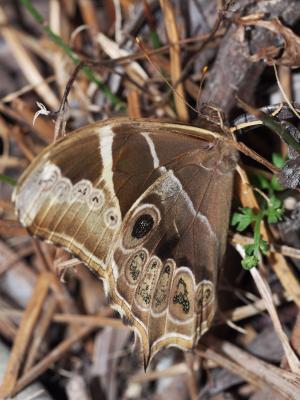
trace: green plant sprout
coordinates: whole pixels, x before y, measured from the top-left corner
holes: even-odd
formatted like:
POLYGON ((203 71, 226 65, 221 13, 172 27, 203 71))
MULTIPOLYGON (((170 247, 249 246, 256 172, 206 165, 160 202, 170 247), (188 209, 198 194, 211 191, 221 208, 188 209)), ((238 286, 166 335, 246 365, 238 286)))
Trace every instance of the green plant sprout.
MULTIPOLYGON (((253 237, 254 243, 246 245, 244 247, 246 255, 241 263, 243 268, 247 270, 257 266, 261 255, 266 255, 268 248, 268 244, 262 237, 260 233, 260 225, 265 218, 269 224, 276 223, 281 220, 284 213, 284 210, 282 202, 275 194, 275 192, 283 190, 278 181, 276 175, 269 179, 259 174, 255 176, 258 180, 260 188, 268 191, 268 196, 259 189, 255 190, 262 195, 261 196, 264 201, 259 211, 255 213, 251 208, 244 207, 240 207, 239 212, 235 212, 232 217, 231 225, 236 226, 237 231, 241 232, 246 230, 251 225, 253 225, 253 237)), ((281 155, 277 154, 273 154, 272 159, 274 165, 280 168, 284 165, 284 161, 281 155)))
MULTIPOLYGON (((263 190, 267 190, 268 192, 268 197, 272 196, 276 192, 283 191, 284 189, 280 184, 276 175, 272 175, 272 179, 269 179, 263 175, 262 175, 258 173, 254 175, 254 184, 263 190)), ((282 169, 284 165, 286 160, 280 155, 282 154, 274 153, 272 155, 272 163, 278 168, 282 169)))

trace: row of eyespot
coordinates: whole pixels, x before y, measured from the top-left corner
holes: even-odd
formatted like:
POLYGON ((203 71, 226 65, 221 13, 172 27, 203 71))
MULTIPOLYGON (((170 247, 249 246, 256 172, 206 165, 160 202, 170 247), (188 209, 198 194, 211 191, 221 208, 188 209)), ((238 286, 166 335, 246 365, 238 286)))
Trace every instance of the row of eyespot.
MULTIPOLYGON (((43 188, 43 192, 47 192, 51 191, 56 201, 60 202, 75 201, 85 203, 94 210, 101 210, 105 202, 104 194, 102 190, 97 188, 93 188, 92 184, 90 181, 83 179, 73 185, 70 179, 61 176, 61 173, 58 167, 52 165, 48 169, 47 174, 41 173, 37 184, 43 188)), ((107 226, 114 229, 119 223, 118 211, 112 207, 107 209, 104 216, 104 220, 107 226)))

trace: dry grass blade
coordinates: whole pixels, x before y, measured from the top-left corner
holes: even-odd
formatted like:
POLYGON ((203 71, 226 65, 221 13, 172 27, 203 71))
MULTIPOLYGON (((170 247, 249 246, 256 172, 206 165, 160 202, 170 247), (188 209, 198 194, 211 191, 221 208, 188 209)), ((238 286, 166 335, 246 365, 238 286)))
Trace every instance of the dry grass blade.
POLYGON ((50 83, 56 80, 54 76, 50 76, 49 78, 43 79, 38 83, 34 84, 28 84, 23 87, 20 89, 5 96, 1 99, 1 102, 6 103, 8 103, 12 101, 17 98, 21 97, 21 96, 26 94, 30 92, 36 88, 36 86, 42 85, 45 83, 50 83))
MULTIPOLYGON (((264 300, 260 299, 250 304, 243 306, 237 307, 232 310, 226 311, 223 316, 227 319, 231 321, 238 321, 259 314, 264 311, 266 310, 266 304, 264 300)), ((282 300, 275 293, 272 297, 272 301, 275 306, 279 306, 282 304, 282 300)))
MULTIPOLYGON (((71 324, 78 325, 80 324, 90 326, 95 328, 98 327, 107 327, 107 326, 115 328, 128 330, 129 329, 126 325, 122 324, 124 323, 117 318, 110 318, 102 316, 94 315, 82 315, 72 314, 62 313, 64 314, 55 313, 52 317, 52 321, 56 323, 67 324, 71 324)), ((0 309, 0 316, 6 317, 23 318, 24 312, 10 308, 8 309, 0 309)))
MULTIPOLYGON (((0 313, 0 334, 9 342, 13 342, 16 336, 17 332, 17 328, 15 324, 9 319, 9 316, 1 315, 1 311, 0 313)), ((7 309, 8 305, 4 300, 0 300, 0 309, 3 310, 7 309)))
POLYGON ((179 363, 181 364, 176 364, 171 367, 161 371, 151 371, 146 373, 142 373, 135 375, 131 377, 130 381, 135 383, 139 382, 143 382, 152 381, 161 378, 169 377, 183 374, 187 374, 189 372, 186 363, 179 363))
POLYGON ((81 340, 86 336, 91 333, 93 328, 89 327, 84 327, 78 330, 67 339, 63 341, 54 349, 41 361, 33 367, 19 379, 15 388, 12 393, 13 396, 26 386, 33 381, 50 367, 58 360, 62 357, 62 355, 68 351, 75 343, 81 340))
POLYGON ((29 234, 28 233, 25 228, 22 227, 17 221, 5 220, 0 219, 0 235, 3 236, 26 236, 29 234))
POLYGON ((299 282, 292 269, 292 268, 281 254, 277 252, 271 252, 270 259, 272 263, 272 267, 286 291, 297 305, 300 309, 300 286, 299 282))
POLYGON ((129 89, 127 93, 128 111, 128 115, 133 118, 140 118, 143 116, 142 115, 139 102, 139 95, 138 91, 133 89, 129 89))
POLYGON ((6 41, 9 43, 11 51, 12 50, 20 68, 21 68, 24 74, 29 82, 35 89, 44 102, 48 104, 51 108, 55 109, 59 107, 59 101, 45 81, 42 85, 43 78, 31 58, 27 51, 22 44, 20 40, 20 37, 17 32, 7 26, 7 19, 4 11, 2 7, 0 7, 0 22, 2 27, 1 32, 6 41))
MULTIPOLYGON (((13 269, 11 267, 13 266, 18 268, 17 262, 21 260, 21 258, 19 254, 15 254, 6 244, 5 242, 1 240, 0 243, 0 276, 6 272, 13 269)), ((21 265, 21 270, 23 266, 25 265, 21 265)))
POLYGON ((11 131, 12 137, 13 135, 15 139, 18 144, 19 147, 26 159, 30 162, 35 158, 35 155, 32 150, 28 145, 25 140, 24 135, 20 128, 18 127, 14 127, 11 131))
POLYGON ((298 396, 300 389, 300 379, 291 372, 280 369, 257 358, 242 350, 228 342, 224 341, 219 342, 215 337, 209 349, 201 345, 200 350, 196 352, 203 358, 213 361, 234 373, 242 377, 251 384, 256 387, 264 388, 267 387, 283 395, 285 399, 289 399, 298 400, 298 396))
MULTIPOLYGON (((179 40, 179 36, 177 27, 176 20, 172 6, 169 0, 160 0, 160 4, 164 15, 165 27, 170 45, 170 64, 171 80, 174 86, 178 82, 181 76, 181 67, 180 50, 180 46, 177 44, 179 40)), ((188 110, 185 101, 184 85, 180 83, 176 86, 174 94, 175 98, 176 110, 179 118, 183 123, 189 120, 188 110)))
POLYGON ((286 335, 283 330, 276 311, 272 298, 271 291, 268 284, 256 268, 252 268, 250 272, 256 284, 259 291, 265 302, 268 311, 271 317, 276 332, 279 337, 285 352, 291 370, 299 375, 300 379, 300 363, 298 358, 295 353, 291 347, 288 339, 286 335))
POLYGON ((79 2, 79 6, 81 11, 84 22, 87 26, 89 26, 92 31, 97 32, 101 29, 99 29, 99 24, 97 18, 97 13, 95 9, 95 7, 92 1, 90 0, 80 0, 79 2))
MULTIPOLYGON (((125 50, 120 48, 118 44, 110 39, 102 33, 98 33, 96 37, 97 42, 98 42, 103 50, 107 55, 113 59, 121 57, 127 57, 131 54, 125 50)), ((136 61, 133 61, 128 64, 124 66, 125 70, 132 79, 135 82, 142 87, 144 85, 148 78, 147 74, 144 70, 136 61)))
POLYGON ((27 306, 26 311, 19 327, 18 331, 10 357, 7 368, 0 390, 0 398, 4 398, 10 396, 15 387, 21 366, 24 359, 25 353, 31 339, 31 336, 40 313, 49 289, 49 284, 53 279, 53 274, 45 273, 40 275, 31 299, 27 306))
POLYGON ((27 372, 34 364, 37 358, 40 347, 50 324, 51 324, 52 318, 56 308, 57 304, 56 298, 52 294, 45 303, 44 309, 38 322, 35 330, 33 336, 31 344, 24 367, 24 372, 27 372))

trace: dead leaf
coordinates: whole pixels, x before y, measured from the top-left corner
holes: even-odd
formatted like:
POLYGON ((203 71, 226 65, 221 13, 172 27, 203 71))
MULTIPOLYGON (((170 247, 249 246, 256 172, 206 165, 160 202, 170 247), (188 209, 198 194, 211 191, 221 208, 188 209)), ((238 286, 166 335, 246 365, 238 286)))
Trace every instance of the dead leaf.
POLYGON ((277 34, 281 35, 284 41, 284 45, 282 54, 279 53, 281 49, 271 46, 266 48, 262 48, 261 50, 251 57, 253 61, 258 61, 262 59, 268 64, 271 65, 275 64, 279 65, 283 65, 296 68, 300 66, 300 37, 295 34, 291 29, 283 25, 277 17, 269 21, 261 20, 263 19, 258 20, 257 18, 250 18, 248 17, 239 19, 238 22, 243 25, 249 26, 249 25, 262 27, 267 29, 277 34))

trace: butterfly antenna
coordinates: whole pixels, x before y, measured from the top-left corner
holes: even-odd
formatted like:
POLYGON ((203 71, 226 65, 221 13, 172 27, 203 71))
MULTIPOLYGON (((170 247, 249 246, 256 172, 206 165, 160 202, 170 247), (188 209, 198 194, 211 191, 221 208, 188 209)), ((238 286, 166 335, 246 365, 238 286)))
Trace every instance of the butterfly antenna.
MULTIPOLYGON (((208 66, 204 66, 202 70, 202 77, 201 75, 200 82, 197 97, 197 107, 196 105, 197 110, 201 109, 200 108, 200 100, 202 92, 204 82, 205 82, 206 77, 208 70, 208 66)), ((200 114, 199 111, 198 112, 198 114, 200 114)))
POLYGON ((178 96, 184 103, 184 104, 199 115, 199 111, 186 101, 185 99, 173 86, 163 75, 160 70, 154 62, 152 61, 150 56, 146 49, 142 43, 139 37, 135 38, 136 43, 145 56, 148 60, 149 62, 157 72, 162 79, 176 96, 178 96))

